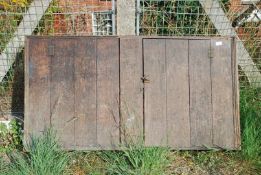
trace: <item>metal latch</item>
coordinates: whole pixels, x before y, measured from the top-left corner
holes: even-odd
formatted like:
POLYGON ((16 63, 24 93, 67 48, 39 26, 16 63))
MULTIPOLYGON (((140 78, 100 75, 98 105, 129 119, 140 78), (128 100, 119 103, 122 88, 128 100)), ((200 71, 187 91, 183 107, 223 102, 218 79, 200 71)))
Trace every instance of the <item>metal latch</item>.
POLYGON ((142 78, 141 76, 141 79, 143 83, 150 83, 150 81, 145 74, 142 78))

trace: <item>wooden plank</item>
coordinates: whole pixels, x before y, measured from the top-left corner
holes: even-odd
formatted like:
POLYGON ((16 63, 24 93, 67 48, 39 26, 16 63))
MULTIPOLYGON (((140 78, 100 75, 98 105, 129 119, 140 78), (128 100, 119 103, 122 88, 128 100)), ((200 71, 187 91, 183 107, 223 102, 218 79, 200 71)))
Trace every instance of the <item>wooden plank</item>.
POLYGON ((78 120, 75 120, 75 143, 76 149, 90 149, 94 148, 97 144, 97 133, 96 126, 97 128, 96 119, 96 60, 96 38, 85 37, 77 39, 77 46, 75 52, 75 112, 75 116, 78 120))
POLYGON ((238 72, 238 68, 236 50, 236 40, 234 37, 232 40, 231 46, 232 58, 232 65, 233 89, 233 100, 234 122, 234 148, 236 149, 240 149, 241 147, 241 141, 240 122, 240 117, 239 96, 239 87, 238 72))
POLYGON ((191 146, 196 148, 197 147, 212 146, 212 113, 211 94, 210 59, 208 54, 210 47, 210 40, 189 40, 189 65, 190 87, 190 114, 191 136, 191 146))
POLYGON ((228 19, 219 2, 215 0, 207 0, 209 1, 203 0, 199 0, 206 13, 215 27, 217 29, 219 34, 223 36, 236 36, 238 40, 237 41, 236 50, 238 58, 240 58, 239 62, 238 62, 240 66, 244 72, 252 86, 260 87, 261 85, 261 75, 260 71, 252 59, 245 47, 243 42, 239 39, 235 30, 232 26, 232 24, 229 19, 228 19))
POLYGON ((0 83, 12 65, 15 60, 16 56, 16 55, 24 45, 25 37, 32 34, 40 20, 41 19, 52 0, 33 0, 35 1, 31 2, 30 6, 27 11, 23 16, 23 18, 14 34, 13 35, 14 37, 9 41, 5 47, 5 49, 1 52, 0 59, 0 83))
POLYGON ((189 106, 189 77, 188 72, 189 74, 188 65, 188 40, 170 40, 166 39, 166 54, 167 76, 167 121, 168 145, 172 148, 190 148, 190 129, 189 106))
POLYGON ((99 146, 102 146, 102 149, 111 149, 119 144, 120 137, 119 128, 119 38, 98 38, 97 41, 97 142, 99 146))
POLYGON ((29 93, 30 89, 29 84, 29 56, 31 53, 30 48, 29 50, 30 44, 28 43, 30 43, 28 38, 26 38, 25 41, 24 59, 24 142, 22 143, 27 143, 30 136, 30 134, 32 131, 30 127, 30 126, 29 122, 31 121, 30 117, 29 106, 30 101, 29 100, 29 93))
POLYGON ((48 40, 44 39, 27 39, 27 46, 25 52, 25 124, 24 130, 25 134, 25 139, 27 142, 31 134, 38 135, 44 131, 44 129, 50 126, 50 91, 49 93, 50 85, 50 70, 49 68, 50 64, 50 60, 47 49, 48 45, 48 40))
POLYGON ((74 149, 74 124, 76 119, 74 114, 75 110, 75 99, 74 92, 75 94, 74 75, 75 67, 74 69, 75 39, 68 39, 58 38, 60 39, 55 39, 49 47, 53 48, 53 55, 51 63, 51 124, 55 129, 62 145, 66 149, 74 149))
POLYGON ((231 49, 231 40, 219 39, 212 39, 211 42, 211 48, 212 52, 211 65, 212 90, 213 119, 213 142, 214 146, 228 149, 232 149, 234 146, 234 139, 233 106, 232 76, 231 49))
POLYGON ((141 141, 143 134, 143 84, 141 78, 143 76, 142 55, 142 39, 130 37, 120 38, 120 94, 121 126, 121 134, 122 141, 127 142, 134 142, 141 141))
POLYGON ((166 114, 166 73, 165 50, 165 39, 143 39, 144 49, 144 76, 148 79, 149 83, 145 83, 145 100, 144 104, 145 116, 145 145, 150 146, 159 146, 166 145, 167 141, 166 134, 167 127, 166 114))

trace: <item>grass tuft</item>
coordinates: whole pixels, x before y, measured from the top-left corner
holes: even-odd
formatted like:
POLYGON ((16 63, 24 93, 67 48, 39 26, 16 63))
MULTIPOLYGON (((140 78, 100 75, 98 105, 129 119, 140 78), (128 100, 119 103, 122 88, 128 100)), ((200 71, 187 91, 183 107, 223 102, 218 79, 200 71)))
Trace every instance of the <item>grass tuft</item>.
POLYGON ((10 162, 8 165, 8 172, 1 172, 1 174, 8 175, 59 175, 66 174, 66 170, 69 160, 69 155, 65 152, 61 151, 60 147, 57 143, 57 138, 56 140, 55 133, 51 130, 46 130, 41 137, 32 137, 31 141, 26 147, 27 153, 17 151, 12 153, 8 155, 10 162))
POLYGON ((31 141, 26 147, 27 153, 19 151, 10 153, 8 162, 0 157, 0 175, 59 175, 63 174, 82 175, 86 174, 95 175, 143 175, 186 174, 225 174, 229 175, 240 174, 261 174, 261 96, 261 89, 256 88, 254 89, 246 88, 248 89, 241 89, 240 96, 241 127, 242 141, 242 151, 199 151, 171 152, 168 148, 160 147, 145 147, 143 143, 130 144, 124 147, 121 147, 121 151, 105 151, 75 152, 72 157, 70 153, 62 151, 52 130, 47 130, 41 137, 33 137, 31 141))
POLYGON ((171 151, 167 148, 159 147, 146 147, 141 144, 137 144, 133 145, 129 145, 121 151, 104 151, 100 153, 100 157, 105 161, 107 166, 106 170, 109 175, 138 175, 136 174, 145 175, 159 175, 159 174, 163 175, 165 174, 170 163, 169 156, 171 151))

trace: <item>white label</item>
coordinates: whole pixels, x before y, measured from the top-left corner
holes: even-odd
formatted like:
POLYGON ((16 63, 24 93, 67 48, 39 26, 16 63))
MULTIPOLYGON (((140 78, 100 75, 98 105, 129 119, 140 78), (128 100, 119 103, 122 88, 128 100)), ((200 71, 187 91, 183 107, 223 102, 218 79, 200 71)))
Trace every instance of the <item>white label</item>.
POLYGON ((216 46, 221 46, 223 44, 222 41, 218 41, 217 43, 216 41, 216 46))

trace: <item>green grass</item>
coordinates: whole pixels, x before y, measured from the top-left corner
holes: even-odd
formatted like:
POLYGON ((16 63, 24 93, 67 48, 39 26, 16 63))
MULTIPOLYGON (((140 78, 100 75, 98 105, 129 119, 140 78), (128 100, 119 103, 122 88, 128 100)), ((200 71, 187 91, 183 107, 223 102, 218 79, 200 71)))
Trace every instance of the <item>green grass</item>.
POLYGON ((10 160, 10 163, 5 165, 5 171, 0 170, 0 175, 59 175, 66 174, 66 169, 69 161, 69 157, 68 153, 61 151, 60 147, 57 143, 57 140, 53 131, 48 129, 42 136, 38 137, 32 137, 31 141, 26 147, 26 152, 17 151, 10 154, 8 156, 10 160))
POLYGON ((73 160, 70 166, 71 173, 77 175, 89 174, 92 175, 162 175, 167 174, 168 168, 171 162, 171 153, 168 148, 152 147, 145 147, 144 144, 138 143, 140 144, 133 144, 126 146, 121 146, 121 150, 113 151, 101 151, 79 152, 75 152, 72 159, 73 160))
POLYGON ((4 159, 3 156, 2 158, 0 154, 0 173, 1 175, 7 173, 8 171, 8 165, 4 159))
POLYGON ((241 132, 242 143, 241 147, 241 151, 181 151, 171 152, 168 148, 154 147, 145 147, 143 143, 133 144, 123 147, 121 151, 102 151, 78 152, 69 153, 62 151, 52 130, 48 130, 41 137, 33 137, 31 142, 25 148, 27 152, 16 151, 8 155, 10 163, 0 158, 0 175, 26 175, 30 174, 37 175, 57 175, 61 174, 82 175, 88 174, 93 175, 147 175, 182 174, 188 174, 199 175, 203 174, 252 175, 261 174, 261 89, 243 88, 240 93, 241 132))
POLYGON ((247 88, 249 89, 242 89, 240 95, 240 102, 241 124, 241 131, 242 143, 242 153, 245 159, 251 160, 255 162, 261 166, 261 89, 253 89, 247 88))
POLYGON ((100 174, 117 175, 152 175, 165 174, 165 173, 170 162, 169 156, 171 151, 167 148, 154 147, 146 148, 143 144, 129 145, 126 147, 122 147, 123 151, 103 151, 82 153, 76 152, 72 154, 67 152, 62 151, 52 130, 46 130, 41 137, 32 137, 31 142, 25 146, 25 152, 15 150, 8 154, 9 163, 0 158, 0 175, 49 175, 74 174, 77 172, 80 174, 91 174, 96 175, 100 174), (69 165, 69 160, 72 160, 71 165, 69 165))
POLYGON ((241 151, 219 151, 215 152, 211 151, 190 152, 192 158, 195 163, 206 170, 211 174, 216 174, 222 170, 227 169, 227 172, 237 169, 237 171, 233 174, 261 174, 261 88, 255 88, 245 87, 240 90, 240 109, 241 131, 241 151))

